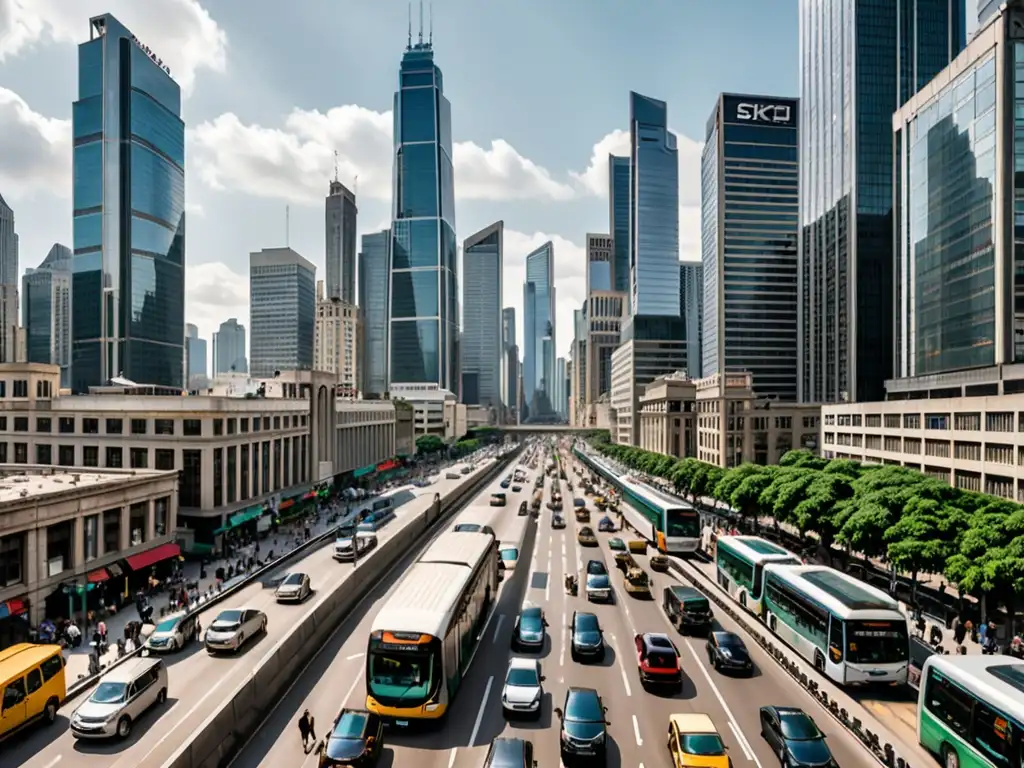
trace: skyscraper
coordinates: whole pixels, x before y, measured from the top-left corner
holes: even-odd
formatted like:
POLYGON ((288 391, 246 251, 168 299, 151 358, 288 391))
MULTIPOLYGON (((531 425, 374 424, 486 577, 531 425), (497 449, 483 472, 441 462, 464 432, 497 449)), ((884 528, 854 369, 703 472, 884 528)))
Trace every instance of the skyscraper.
POLYGON ((388 344, 389 320, 388 315, 390 280, 390 229, 362 236, 359 258, 358 301, 363 327, 360 365, 363 395, 382 397, 388 390, 388 344))
POLYGON ((502 390, 503 401, 508 413, 515 411, 518 406, 518 386, 520 374, 519 357, 519 348, 517 344, 516 315, 514 307, 507 307, 502 310, 502 344, 503 356, 502 375, 503 379, 502 390))
POLYGON ((892 114, 950 62, 965 45, 965 0, 846 0, 829 3, 800 0, 800 174, 798 283, 799 397, 803 402, 883 399, 885 380, 893 374, 893 153, 892 114))
POLYGON ((18 345, 19 301, 18 297, 19 239, 15 229, 15 218, 13 209, 0 196, 0 362, 18 362, 17 349, 18 345))
POLYGON ((628 295, 630 290, 630 266, 631 262, 630 245, 630 157, 609 155, 609 205, 610 209, 609 230, 613 241, 614 251, 613 268, 614 290, 628 295))
POLYGON ((199 337, 198 327, 193 324, 186 324, 186 338, 187 374, 190 384, 193 377, 207 377, 207 341, 199 337))
POLYGON ((330 183, 329 194, 325 201, 326 247, 325 268, 327 299, 339 299, 349 304, 356 304, 356 244, 357 208, 354 194, 336 178, 330 183))
POLYGON ((555 372, 555 296, 553 266, 554 258, 553 244, 550 240, 526 256, 526 281, 524 287, 524 327, 523 396, 532 417, 542 417, 553 413, 553 388, 555 372))
POLYGON ((213 375, 236 373, 241 374, 248 373, 248 362, 246 352, 246 331, 245 326, 239 324, 236 318, 230 318, 219 326, 218 331, 213 334, 213 375))
POLYGON ((422 23, 418 40, 414 45, 410 29, 409 42, 401 63, 399 89, 394 96, 394 173, 389 348, 391 385, 412 384, 419 391, 425 384, 457 392, 458 289, 450 102, 443 95, 442 71, 435 65, 431 40, 424 41, 422 23))
POLYGON ((750 371, 757 396, 795 403, 797 396, 797 220, 799 169, 797 152, 799 103, 794 99, 760 95, 720 94, 709 120, 702 157, 702 249, 704 292, 702 337, 687 336, 694 341, 690 349, 702 345, 702 375, 706 377, 725 371, 750 371))
POLYGON ((681 262, 679 266, 680 270, 680 313, 686 326, 686 337, 689 342, 687 350, 687 374, 693 379, 702 378, 702 367, 703 312, 704 300, 703 267, 700 262, 681 262))
POLYGON ((58 365, 61 370, 61 386, 69 386, 70 342, 71 275, 72 251, 66 246, 55 242, 41 264, 36 269, 28 268, 22 279, 21 301, 26 340, 26 361, 58 365))
POLYGON ((315 313, 315 266, 291 249, 286 247, 264 249, 260 252, 250 253, 251 372, 254 377, 272 377, 276 371, 313 369, 315 313))
POLYGON ((608 235, 587 233, 587 295, 593 291, 609 291, 613 290, 614 241, 608 235))
POLYGON ((340 397, 355 398, 361 387, 359 365, 359 348, 361 341, 361 332, 358 308, 354 305, 336 298, 327 298, 324 281, 316 281, 316 310, 314 340, 314 369, 334 374, 340 397))
POLYGON ((141 383, 178 387, 184 386, 184 287, 185 235, 184 124, 181 119, 181 90, 162 61, 110 14, 90 19, 90 40, 78 47, 78 99, 73 106, 73 213, 74 247, 72 289, 72 337, 71 386, 79 392, 119 375, 141 383))
POLYGON ((667 104, 631 91, 630 98, 631 183, 630 194, 630 314, 635 315, 678 317, 679 273, 679 230, 678 163, 676 136, 667 129, 667 104))
POLYGON ((14 212, 0 194, 0 284, 17 284, 19 265, 19 241, 16 232, 14 212))
POLYGON ((555 374, 553 390, 554 411, 562 420, 567 420, 568 416, 568 385, 567 362, 565 357, 557 357, 555 367, 555 374))
POLYGON ((461 345, 462 401, 468 405, 479 405, 498 408, 502 402, 501 375, 503 358, 502 331, 503 222, 499 221, 466 239, 463 245, 463 268, 464 284, 463 307, 464 327, 461 345))

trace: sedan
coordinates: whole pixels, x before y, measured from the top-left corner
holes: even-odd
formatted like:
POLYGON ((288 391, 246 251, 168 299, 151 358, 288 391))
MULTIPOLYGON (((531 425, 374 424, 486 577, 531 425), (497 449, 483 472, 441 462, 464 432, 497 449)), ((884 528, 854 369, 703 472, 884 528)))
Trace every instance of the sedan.
POLYGON ((598 530, 601 532, 614 532, 616 529, 614 523, 610 517, 605 516, 600 519, 598 526, 598 530))
POLYGON ((541 608, 532 606, 523 609, 517 617, 514 624, 511 642, 511 648, 515 651, 527 650, 540 652, 544 647, 548 623, 541 608))
POLYGON ((307 574, 295 572, 287 575, 276 589, 275 596, 277 602, 293 602, 298 603, 303 601, 312 594, 310 578, 307 574))
POLYGON ((597 546, 598 542, 593 529, 588 526, 584 526, 579 529, 577 537, 578 543, 582 546, 597 546))
POLYGON ((822 733, 811 717, 798 708, 774 706, 760 707, 760 723, 762 736, 777 754, 781 764, 786 768, 809 768, 813 766, 823 768, 838 768, 822 733))
POLYGON ((711 631, 709 635, 706 644, 709 662, 717 672, 735 672, 748 675, 753 674, 753 664, 747 649, 741 638, 734 633, 726 631, 711 631))
POLYGON ((607 709, 596 689, 571 687, 567 691, 564 707, 554 711, 561 722, 560 739, 560 751, 563 762, 567 763, 573 760, 592 758, 597 765, 604 765, 606 758, 606 740, 607 726, 611 724, 606 719, 607 709))
POLYGON ((531 741, 517 738, 498 737, 492 742, 484 762, 483 768, 537 768, 538 763, 534 758, 534 749, 531 741))
POLYGON ((574 612, 570 625, 571 657, 573 661, 603 661, 605 654, 605 648, 603 640, 603 633, 596 615, 588 612, 574 612))
POLYGON ((235 652, 241 648, 248 639, 266 631, 267 625, 267 615, 261 611, 256 609, 230 609, 221 612, 208 628, 205 634, 205 648, 212 655, 221 651, 235 652))
POLYGON ((378 763, 383 749, 383 723, 378 715, 364 710, 342 709, 331 731, 323 745, 319 759, 318 768, 326 768, 336 766, 368 767, 378 763))
POLYGON ((556 514, 552 516, 551 523, 551 527, 554 529, 566 529, 566 520, 561 516, 556 514))
POLYGON ((447 472, 445 476, 446 480, 458 480, 462 477, 460 474, 453 472, 447 472))
POLYGON ((621 538, 613 537, 608 540, 608 546, 611 551, 626 552, 626 547, 625 543, 621 538))
POLYGON ((512 658, 509 663, 501 698, 503 714, 507 720, 525 717, 536 718, 540 717, 544 677, 538 660, 526 658, 512 658))
POLYGON ((511 490, 515 493, 518 493, 522 491, 522 485, 517 483, 513 485, 511 490))

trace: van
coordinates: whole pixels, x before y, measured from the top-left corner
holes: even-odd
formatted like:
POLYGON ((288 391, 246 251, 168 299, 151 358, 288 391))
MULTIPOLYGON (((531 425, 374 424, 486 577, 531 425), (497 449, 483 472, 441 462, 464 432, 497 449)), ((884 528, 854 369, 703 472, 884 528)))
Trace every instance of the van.
POLYGON ((73 737, 81 739, 126 738, 130 735, 134 722, 152 707, 165 704, 167 698, 168 678, 166 667, 162 659, 138 657, 125 661, 103 676, 87 700, 80 705, 72 715, 70 725, 73 737))
POLYGON ((2 713, 0 713, 0 741, 38 720, 51 725, 56 719, 58 710, 64 703, 66 696, 65 666, 61 647, 57 645, 41 645, 20 643, 0 651, 0 683, 3 687, 2 713))
POLYGON ((692 587, 681 585, 672 585, 664 589, 663 596, 663 608, 667 617, 672 625, 681 633, 704 634, 710 629, 713 619, 713 615, 708 598, 700 591, 692 587))

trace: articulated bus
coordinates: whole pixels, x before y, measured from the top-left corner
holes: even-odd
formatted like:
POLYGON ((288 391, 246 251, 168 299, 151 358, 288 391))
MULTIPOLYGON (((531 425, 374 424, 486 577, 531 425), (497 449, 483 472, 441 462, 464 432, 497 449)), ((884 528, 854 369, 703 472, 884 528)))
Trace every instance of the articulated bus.
POLYGON ((599 459, 574 448, 574 454, 586 466, 604 479, 621 494, 627 503, 619 508, 628 522, 663 554, 680 555, 691 554, 698 550, 701 540, 701 523, 700 514, 693 506, 651 488, 618 475, 599 459))
POLYGON ((767 564, 765 568, 762 613, 769 629, 832 680, 843 685, 857 683, 907 683, 910 648, 908 623, 897 602, 887 594, 840 572, 824 566, 802 566, 767 564))
POLYGON ((484 626, 498 591, 499 561, 493 535, 488 533, 448 532, 441 535, 410 569, 372 623, 366 655, 366 708, 401 727, 413 721, 436 722, 445 715, 476 653, 484 626))
POLYGON ((764 566, 768 564, 789 565, 802 565, 801 559, 795 554, 767 540, 753 536, 719 536, 715 548, 715 555, 718 584, 744 608, 760 616, 762 612, 762 597, 764 577, 764 566))
POLYGON ((918 738, 922 747, 937 757, 945 768, 1021 768, 1024 755, 1024 661, 1006 656, 949 656, 936 654, 927 659, 922 670, 918 707, 918 738))

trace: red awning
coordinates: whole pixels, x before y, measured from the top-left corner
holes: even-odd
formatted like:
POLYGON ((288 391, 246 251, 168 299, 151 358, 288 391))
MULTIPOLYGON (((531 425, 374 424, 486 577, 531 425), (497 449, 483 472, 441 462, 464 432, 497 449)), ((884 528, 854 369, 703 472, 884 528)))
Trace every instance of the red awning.
POLYGON ((104 568, 99 568, 87 574, 87 579, 89 583, 102 583, 110 578, 109 572, 104 568))
POLYGON ((278 512, 283 511, 293 506, 295 502, 293 499, 287 499, 283 501, 278 505, 278 512))
POLYGON ((167 543, 141 553, 126 558, 126 560, 133 570, 137 571, 161 561, 180 555, 180 545, 173 543, 167 543))

